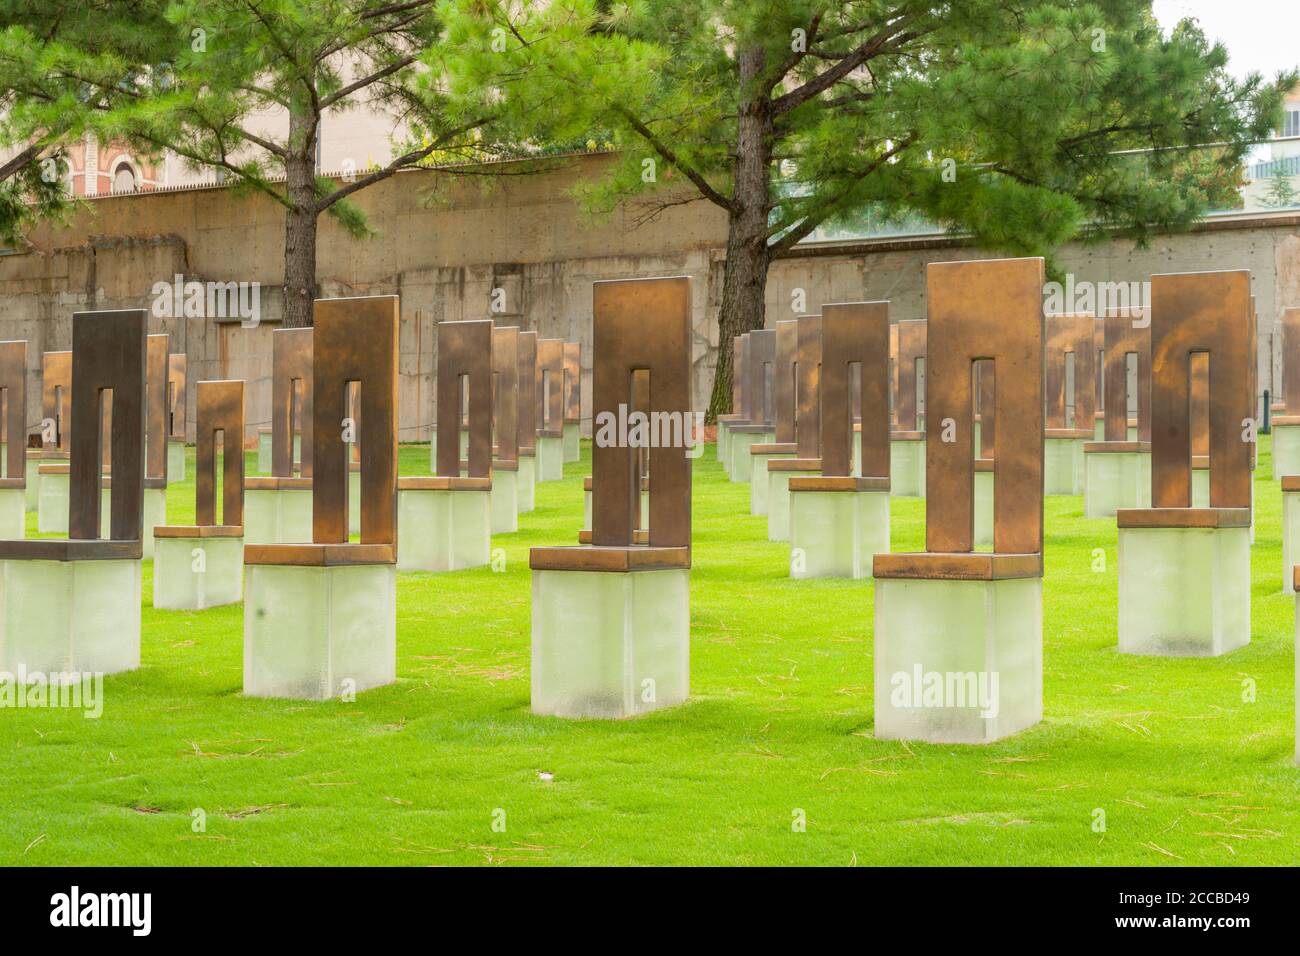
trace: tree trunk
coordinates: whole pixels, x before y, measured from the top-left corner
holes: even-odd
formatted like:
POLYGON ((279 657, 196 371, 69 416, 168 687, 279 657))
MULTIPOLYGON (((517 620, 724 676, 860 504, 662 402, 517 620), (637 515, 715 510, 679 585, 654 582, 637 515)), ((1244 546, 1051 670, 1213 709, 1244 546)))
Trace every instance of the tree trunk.
POLYGON ((316 117, 310 113, 291 109, 289 141, 290 155, 286 161, 286 195, 291 207, 286 212, 284 274, 284 307, 283 328, 310 327, 313 323, 313 305, 316 294, 316 265, 317 213, 315 185, 316 117))
MULTIPOLYGON (((713 388, 706 416, 707 423, 716 422, 718 415, 731 411, 733 371, 732 339, 736 336, 765 326, 764 296, 770 257, 767 241, 771 157, 773 131, 770 104, 766 91, 760 91, 741 103, 733 168, 733 196, 728 218, 728 232, 722 298, 719 314, 719 346, 713 388)), ((741 90, 751 91, 764 62, 763 51, 759 49, 742 52, 739 63, 741 90)))

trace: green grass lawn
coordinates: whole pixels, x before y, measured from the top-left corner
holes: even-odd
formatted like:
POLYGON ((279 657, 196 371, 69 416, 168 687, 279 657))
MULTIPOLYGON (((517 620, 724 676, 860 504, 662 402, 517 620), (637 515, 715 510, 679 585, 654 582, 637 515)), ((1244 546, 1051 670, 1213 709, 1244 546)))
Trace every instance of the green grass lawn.
MULTIPOLYGON (((710 448, 695 464, 691 703, 629 722, 578 722, 529 714, 529 545, 574 542, 582 520, 581 476, 589 471, 589 449, 562 482, 537 486, 537 511, 520 519, 520 532, 493 539, 508 558, 505 570, 401 575, 398 588, 398 682, 345 704, 243 699, 241 606, 191 613, 151 609, 151 564, 145 562, 142 668, 106 679, 103 718, 56 710, 0 710, 0 864, 344 864, 415 865, 514 864, 1294 864, 1300 830, 1300 771, 1294 766, 1293 598, 1281 594, 1281 502, 1264 438, 1257 474, 1257 540, 1253 551, 1252 644, 1221 659, 1137 658, 1116 653, 1115 521, 1083 519, 1081 498, 1047 498, 1043 722, 1012 739, 984 747, 879 742, 872 735, 872 584, 846 581, 791 582, 786 575, 788 547, 766 541, 766 519, 749 517, 748 486, 728 483, 710 448), (1106 571, 1093 571, 1095 548, 1106 551, 1106 571), (195 809, 206 814, 206 833, 191 828, 195 809), (806 832, 791 828, 797 810, 806 814, 806 832), (1093 830, 1096 810, 1105 811, 1105 832, 1093 830), (1245 680, 1254 680, 1255 701, 1244 700, 1245 680)), ((893 500, 893 549, 923 547, 923 501, 893 500)), ((192 448, 188 481, 168 489, 171 523, 193 522, 192 448)), ((402 447, 403 474, 428 473, 428 445, 402 447)))

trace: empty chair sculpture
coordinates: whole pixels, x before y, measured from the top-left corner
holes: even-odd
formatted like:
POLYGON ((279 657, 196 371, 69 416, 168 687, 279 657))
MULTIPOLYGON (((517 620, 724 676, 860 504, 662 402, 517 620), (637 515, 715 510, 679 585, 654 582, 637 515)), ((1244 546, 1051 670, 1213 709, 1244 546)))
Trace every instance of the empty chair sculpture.
POLYGON ((1095 435, 1094 400, 1096 392, 1095 351, 1094 343, 1096 319, 1090 312, 1047 316, 1046 323, 1046 368, 1045 493, 1049 495, 1078 495, 1083 493, 1085 472, 1083 447, 1095 435))
POLYGON ((789 478, 790 512, 791 576, 797 578, 834 577, 870 577, 873 554, 889 550, 890 451, 888 354, 890 330, 887 302, 825 304, 820 320, 821 341, 820 424, 820 476, 794 475, 789 478), (853 369, 860 385, 861 423, 854 425, 853 369), (854 436, 860 436, 861 476, 853 474, 854 436))
POLYGON ((82 423, 68 443, 68 538, 0 541, 0 672, 46 674, 52 683, 76 679, 76 674, 111 673, 135 669, 140 663, 141 581, 144 491, 146 311, 138 310, 73 313, 69 376, 73 383, 68 418, 82 423), (107 533, 103 533, 101 485, 105 438, 101 423, 110 391, 113 410, 110 434, 112 494, 107 533))
POLYGON ((581 344, 577 342, 564 342, 563 347, 564 375, 564 414, 563 418, 564 458, 565 463, 579 462, 581 455, 580 437, 581 433, 581 344))
POLYGON ((895 496, 924 497, 926 485, 926 435, 919 397, 924 392, 927 370, 927 326, 924 320, 903 320, 896 324, 897 352, 895 356, 893 407, 894 411, 890 445, 891 463, 890 468, 891 494, 895 496))
POLYGON ((564 453, 563 436, 564 396, 564 342, 559 339, 538 339, 535 382, 536 392, 536 457, 538 482, 563 480, 564 453))
MULTIPOLYGON (((789 483, 792 477, 809 477, 817 475, 821 469, 820 412, 822 401, 822 318, 819 314, 798 318, 797 349, 793 388, 795 445, 793 457, 781 457, 768 461, 768 494, 767 498, 768 536, 769 541, 788 541, 790 536, 790 498, 789 483)), ((857 441, 851 434, 850 441, 857 441)))
POLYGON ((776 321, 775 360, 773 366, 773 411, 774 441, 751 444, 750 514, 754 516, 767 516, 769 508, 769 481, 768 466, 772 461, 791 457, 797 452, 796 433, 796 417, 799 327, 799 319, 789 319, 776 321))
POLYGON ((244 531, 243 524, 245 475, 243 436, 245 417, 243 380, 200 381, 197 386, 196 453, 196 524, 191 526, 160 526, 153 528, 156 541, 153 606, 191 611, 240 601, 242 596, 244 531), (217 511, 217 443, 220 436, 223 453, 221 489, 222 510, 219 521, 217 511))
POLYGON ((438 328, 437 404, 442 422, 468 420, 468 461, 461 463, 459 429, 443 428, 436 437, 437 475, 433 477, 402 477, 398 484, 399 545, 396 560, 399 570, 447 571, 486 565, 490 558, 492 471, 492 400, 493 324, 490 319, 439 323, 438 328), (462 381, 469 401, 464 402, 462 381))
POLYGON ((1122 652, 1171 656, 1216 656, 1250 641, 1250 467, 1253 439, 1249 334, 1248 325, 1250 276, 1246 270, 1153 276, 1150 330, 1153 374, 1151 385, 1151 507, 1119 509, 1119 648, 1122 652), (1208 360, 1208 507, 1193 506, 1192 365, 1200 354, 1208 360))
POLYGON ((532 548, 532 712, 569 717, 627 717, 679 703, 689 694, 690 459, 690 396, 691 304, 690 279, 682 278, 597 282, 594 288, 593 331, 593 513, 591 545, 532 548), (650 444, 649 526, 645 544, 635 543, 639 492, 638 457, 645 443, 632 428, 621 429, 619 407, 626 407, 637 373, 648 372, 651 411, 669 423, 670 437, 650 444))
POLYGON ((775 435, 773 383, 776 357, 776 329, 763 329, 749 333, 745 350, 744 374, 745 378, 744 397, 746 421, 729 424, 729 477, 732 482, 745 483, 752 480, 752 445, 773 443, 775 435))
POLYGON ((730 437, 732 425, 747 423, 744 399, 748 358, 749 333, 732 338, 732 367, 731 412, 717 416, 716 433, 716 456, 726 473, 730 473, 730 437))
POLYGON ((517 503, 519 513, 531 513, 535 507, 535 486, 538 480, 537 445, 538 402, 536 387, 538 338, 537 333, 520 331, 517 336, 517 409, 516 414, 518 477, 517 482, 517 503))
POLYGON ((276 329, 272 334, 272 379, 271 476, 246 477, 245 482, 245 543, 253 544, 311 541, 313 470, 313 328, 276 329))
POLYGON ((490 494, 491 534, 510 533, 518 531, 518 501, 520 474, 518 415, 519 331, 518 327, 499 327, 492 330, 492 486, 490 494))
POLYGON ((1039 722, 1042 712, 1043 390, 1042 259, 932 263, 928 268, 927 481, 926 552, 875 555, 875 732, 878 737, 977 743, 999 739, 1039 722), (996 431, 993 480, 996 488, 992 553, 974 551, 974 396, 972 366, 979 361, 992 361, 997 384, 992 405, 997 421, 1017 423, 996 431), (925 691, 936 679, 947 692, 935 696, 925 691))
POLYGON ((1105 427, 1103 440, 1085 443, 1085 517, 1096 518, 1112 516, 1121 507, 1147 507, 1150 501, 1151 437, 1151 386, 1152 364, 1150 311, 1145 309, 1112 309, 1105 315, 1105 427), (1130 408, 1136 411, 1136 419, 1130 418, 1130 408), (1136 369, 1130 377, 1130 366, 1136 369))
POLYGON ((323 699, 355 693, 395 680, 397 497, 397 376, 398 298, 393 296, 317 300, 312 361, 312 449, 313 477, 311 542, 245 545, 244 693, 253 696, 323 699), (348 542, 348 446, 344 439, 347 393, 352 382, 360 387, 361 505, 360 542, 348 542))
POLYGON ((185 456, 187 415, 187 356, 183 353, 174 353, 168 357, 168 387, 167 400, 168 414, 167 437, 167 475, 169 482, 185 481, 185 456))

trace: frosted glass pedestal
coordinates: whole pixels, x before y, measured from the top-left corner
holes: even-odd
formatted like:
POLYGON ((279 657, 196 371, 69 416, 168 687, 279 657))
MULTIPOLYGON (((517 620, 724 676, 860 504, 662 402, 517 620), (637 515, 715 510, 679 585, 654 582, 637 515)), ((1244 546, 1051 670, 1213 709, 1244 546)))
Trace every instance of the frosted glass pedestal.
POLYGON ((993 548, 994 509, 994 473, 990 470, 976 470, 974 474, 973 491, 974 505, 973 524, 974 548, 993 548))
POLYGON ((43 472, 38 474, 38 532, 43 533, 67 535, 68 531, 69 507, 69 485, 70 477, 66 466, 55 466, 62 469, 57 473, 43 472))
POLYGON ((625 718, 680 704, 689 696, 689 568, 631 571, 533 570, 532 578, 531 708, 534 714, 574 718, 625 718))
POLYGON ((797 579, 833 577, 858 579, 871 577, 873 556, 890 550, 890 495, 887 483, 871 490, 801 490, 799 486, 805 482, 829 482, 833 479, 797 478, 790 481, 790 577, 797 579))
POLYGON ((397 567, 399 571, 452 571, 487 565, 490 561, 491 543, 491 488, 473 489, 410 487, 423 479, 399 479, 398 500, 398 536, 397 567))
POLYGON ((537 471, 536 482, 543 482, 559 481, 563 479, 564 451, 563 438, 562 434, 551 435, 545 434, 538 434, 536 441, 536 465, 537 471))
POLYGON ((153 607, 158 608, 193 611, 240 602, 243 590, 243 538, 237 526, 155 528, 153 607))
POLYGON ((738 427, 731 430, 729 445, 730 466, 728 474, 732 483, 748 483, 752 476, 752 460, 751 447, 756 444, 770 443, 773 437, 772 433, 759 430, 751 430, 750 426, 738 427))
POLYGON ((33 513, 38 510, 39 490, 39 466, 41 462, 40 452, 35 450, 29 450, 25 464, 25 475, 26 479, 25 498, 26 511, 33 513))
POLYGON ((1119 615, 1118 620, 1119 650, 1124 653, 1163 656, 1218 656, 1250 643, 1250 537, 1246 527, 1124 527, 1122 521, 1118 535, 1119 615))
POLYGON ((1284 593, 1294 593, 1293 580, 1293 568, 1300 563, 1300 475, 1282 477, 1282 572, 1284 593))
POLYGON ((489 494, 490 520, 490 534, 515 533, 518 529, 518 517, 519 509, 517 497, 518 485, 518 473, 515 467, 503 468, 501 463, 497 462, 493 465, 491 490, 489 494))
POLYGON ((1272 457, 1273 479, 1277 480, 1288 475, 1300 475, 1300 424, 1278 424, 1275 420, 1272 425, 1272 457))
POLYGON ((1042 579, 1038 577, 973 580, 878 577, 875 582, 874 679, 874 733, 877 738, 917 740, 936 743, 989 743, 1012 735, 1038 723, 1042 717, 1042 579))
POLYGON ((520 451, 517 461, 517 473, 516 498, 518 513, 531 513, 535 507, 536 459, 534 455, 520 451))
POLYGON ((246 486, 244 522, 246 544, 259 544, 311 542, 312 538, 312 493, 309 479, 287 479, 296 482, 306 481, 307 486, 303 488, 258 488, 251 485, 246 486))
POLYGON ((244 694, 248 696, 324 700, 395 682, 396 567, 391 564, 322 566, 250 564, 246 568, 246 590, 244 620, 244 694))
POLYGON ((27 492, 25 488, 0 488, 0 539, 13 540, 26 538, 26 502, 27 492))
POLYGON ((138 559, 89 559, 55 560, 11 559, 0 562, 0 671, 57 674, 119 673, 140 667, 142 561, 138 559))
POLYGON ((181 482, 185 480, 186 448, 184 438, 169 438, 167 442, 167 477, 169 482, 181 482))
MULTIPOLYGON (((258 442, 257 470, 260 474, 269 475, 273 472, 273 453, 272 434, 270 428, 259 429, 258 442)), ((296 432, 294 436, 293 447, 293 459, 295 464, 301 461, 301 434, 296 432)))
POLYGON ((731 429, 729 424, 719 418, 716 428, 716 441, 715 452, 717 459, 722 465, 725 474, 730 472, 730 443, 731 429))
POLYGON ((563 434, 564 462, 571 463, 581 461, 581 426, 579 422, 573 421, 566 421, 563 425, 563 434))
POLYGON ((1078 438, 1049 438, 1044 439, 1044 493, 1050 495, 1083 495, 1085 481, 1085 465, 1083 448, 1087 440, 1078 438))
POLYGON ((770 482, 768 468, 768 462, 782 458, 793 458, 792 454, 773 454, 767 453, 755 454, 751 453, 750 512, 751 516, 766 516, 769 512, 769 496, 770 482))
POLYGON ((1087 518, 1112 517, 1121 508, 1146 508, 1150 506, 1151 482, 1151 455, 1149 450, 1110 451, 1094 450, 1094 444, 1118 444, 1114 443, 1089 443, 1085 450, 1085 463, 1086 473, 1084 499, 1084 513, 1087 518))
POLYGON ((818 477, 820 460, 806 459, 790 459, 788 463, 768 470, 768 541, 790 541, 790 497, 789 482, 792 477, 818 477))
POLYGON ((914 439, 895 439, 890 442, 890 489, 892 495, 902 497, 924 497, 926 481, 926 444, 924 438, 914 439))

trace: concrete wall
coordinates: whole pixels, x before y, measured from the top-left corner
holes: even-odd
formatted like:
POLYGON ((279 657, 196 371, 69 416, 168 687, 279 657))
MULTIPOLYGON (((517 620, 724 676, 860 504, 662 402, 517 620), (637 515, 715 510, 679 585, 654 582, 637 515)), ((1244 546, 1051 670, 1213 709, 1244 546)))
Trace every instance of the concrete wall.
MULTIPOLYGON (((546 174, 491 178, 410 171, 358 194, 377 237, 352 241, 332 221, 322 220, 317 275, 323 295, 399 294, 402 298, 400 415, 402 440, 425 439, 432 421, 437 322, 488 316, 493 288, 505 291, 505 311, 496 320, 584 343, 584 403, 590 395, 591 284, 600 279, 686 274, 693 279, 695 402, 704 407, 715 359, 725 223, 722 212, 704 201, 677 206, 638 226, 644 210, 624 209, 606 221, 589 221, 569 192, 582 177, 599 173, 609 157, 589 156, 560 162, 546 174)), ((79 309, 153 306, 153 285, 181 273, 187 280, 261 283, 261 325, 253 329, 205 318, 150 317, 150 330, 171 333, 173 350, 188 354, 190 381, 228 376, 247 379, 249 431, 269 422, 270 333, 282 312, 283 212, 273 200, 220 188, 94 199, 66 224, 38 228, 26 249, 0 256, 0 336, 29 340, 29 424, 39 427, 39 353, 70 346, 70 314, 79 309)), ((1251 268, 1261 319, 1262 388, 1271 388, 1278 369, 1271 336, 1280 308, 1300 304, 1300 219, 1293 216, 1216 225, 1191 234, 1160 239, 1143 252, 1122 241, 1065 247, 1057 258, 1080 281, 1145 280, 1153 272, 1251 268)), ((980 255, 947 239, 825 245, 809 248, 773 264, 768 291, 768 322, 791 315, 792 289, 804 289, 808 313, 833 300, 889 299, 894 319, 925 317, 925 263, 980 255)), ((190 388, 188 416, 192 424, 194 394, 190 388)))

